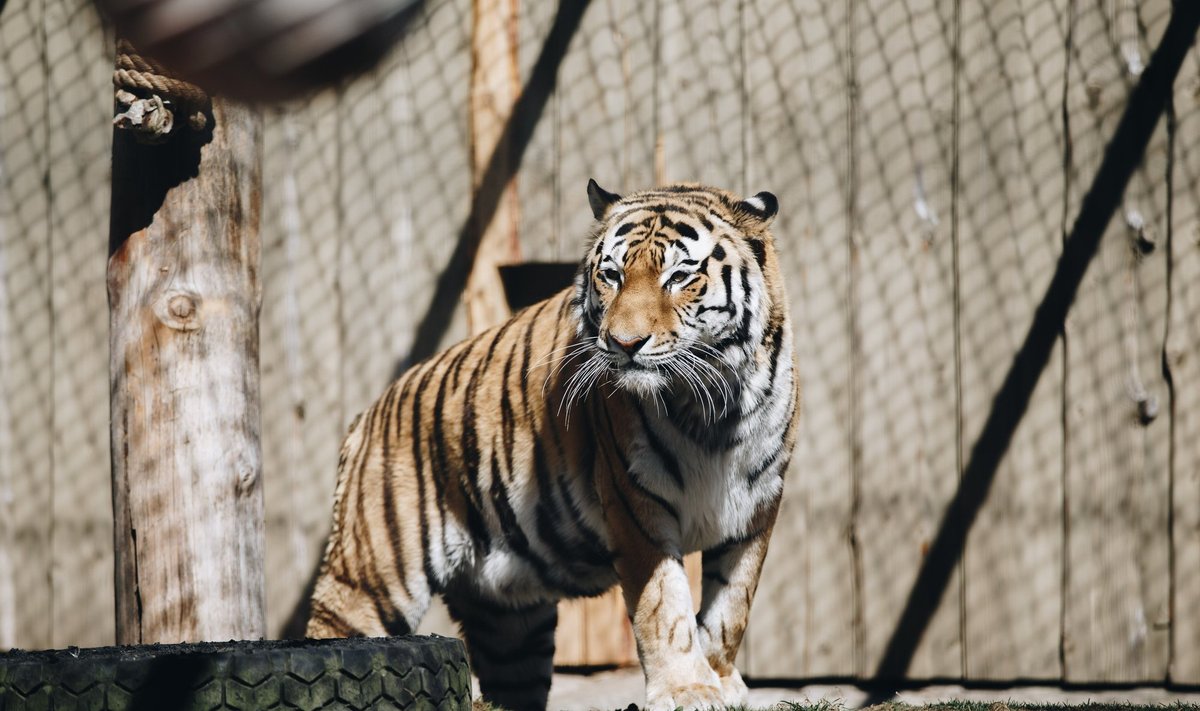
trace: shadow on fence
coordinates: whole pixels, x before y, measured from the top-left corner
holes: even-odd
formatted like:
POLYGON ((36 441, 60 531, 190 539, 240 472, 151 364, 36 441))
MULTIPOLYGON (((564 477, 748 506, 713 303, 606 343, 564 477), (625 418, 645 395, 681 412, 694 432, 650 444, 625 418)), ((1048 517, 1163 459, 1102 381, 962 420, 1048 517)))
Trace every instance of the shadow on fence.
POLYGON ((505 188, 518 172, 537 125, 557 84, 558 71, 589 4, 587 0, 559 3, 555 18, 533 68, 474 193, 470 211, 459 232, 453 254, 437 280, 430 306, 417 327, 409 356, 397 364, 392 377, 398 377, 413 364, 432 355, 443 337, 464 290, 484 231, 493 218, 505 188))
POLYGON ((1022 346, 1011 365, 971 454, 956 494, 948 506, 939 529, 910 592, 902 614, 873 676, 880 685, 865 706, 887 701, 895 694, 886 683, 903 678, 962 557, 971 528, 988 495, 997 471, 1049 359, 1088 266, 1096 254, 1102 238, 1132 176, 1143 157, 1158 120, 1171 99, 1174 81, 1200 27, 1200 3, 1176 3, 1164 36, 1127 103, 1120 122, 1106 150, 1102 164, 1082 204, 1050 284, 1042 300, 1022 346))

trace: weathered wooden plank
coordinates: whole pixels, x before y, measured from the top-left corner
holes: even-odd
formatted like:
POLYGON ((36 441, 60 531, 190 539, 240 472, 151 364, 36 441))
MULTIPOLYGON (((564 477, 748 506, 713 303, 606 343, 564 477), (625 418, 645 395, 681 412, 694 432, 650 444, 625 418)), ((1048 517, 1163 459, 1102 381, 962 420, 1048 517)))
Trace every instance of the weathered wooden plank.
MULTIPOLYGON (((471 179, 467 121, 469 78, 470 0, 429 4, 407 35, 407 39, 380 68, 346 87, 339 109, 338 162, 339 207, 342 222, 338 264, 344 351, 342 370, 344 409, 347 420, 370 404, 407 362, 417 324, 426 318, 434 288, 451 254, 447 245, 461 233, 471 203, 471 179)), ((465 336, 461 307, 452 312, 434 315, 433 321, 448 324, 442 346, 465 336)))
POLYGON ((740 25, 739 3, 733 0, 671 0, 659 4, 659 63, 654 67, 658 77, 657 98, 659 120, 658 139, 661 143, 661 182, 694 181, 710 184, 737 192, 745 190, 744 122, 742 40, 740 25))
POLYGON ((53 646, 99 646, 113 643, 113 556, 111 482, 107 468, 109 413, 107 378, 108 321, 105 294, 113 92, 111 83, 112 37, 106 36, 92 4, 83 0, 47 0, 45 20, 49 97, 49 173, 53 278, 52 296, 54 353, 52 364, 54 414, 52 563, 49 572, 53 587, 53 646))
MULTIPOLYGON (((866 668, 874 671, 905 607, 911 586, 938 531, 943 512, 958 485, 954 298, 951 164, 953 153, 953 2, 946 0, 865 0, 857 6, 853 21, 855 69, 860 99, 856 112, 857 201, 854 231, 857 313, 861 394, 861 500, 855 527, 862 551, 862 611, 866 668)), ((907 670, 911 677, 957 677, 961 674, 960 571, 953 576, 907 670)))
MULTIPOLYGON (((394 292, 393 303, 399 304, 401 313, 391 315, 392 369, 403 367, 413 346, 413 333, 420 319, 428 318, 432 295, 451 254, 448 246, 462 231, 471 206, 471 165, 467 118, 470 67, 471 0, 427 4, 422 20, 410 30, 398 51, 403 60, 401 72, 393 75, 402 90, 392 108, 392 120, 404 127, 400 132, 384 127, 404 138, 391 158, 393 171, 402 171, 407 178, 404 196, 382 194, 381 199, 403 203, 397 230, 388 232, 402 268, 391 281, 379 281, 394 292)), ((438 600, 421 626, 421 631, 456 636, 459 630, 438 600)), ((436 319, 448 324, 441 346, 452 343, 467 335, 465 311, 461 306, 448 313, 437 314, 436 319)), ((347 414, 351 416, 379 393, 381 384, 374 381, 366 398, 347 391, 347 414)), ((347 366, 365 344, 348 337, 345 349, 347 366)), ((363 279, 363 269, 374 269, 369 259, 354 278, 363 279)), ((342 284, 355 273, 342 269, 342 284)), ((344 313, 352 315, 356 312, 344 307, 344 313)), ((395 212, 395 204, 385 209, 395 212)))
POLYGON ((270 113, 264 127, 263 287, 263 306, 260 318, 263 407, 263 460, 266 509, 267 630, 271 637, 303 630, 286 629, 319 562, 328 530, 340 437, 345 433, 340 382, 342 351, 336 278, 337 244, 337 187, 328 177, 336 172, 338 107, 334 92, 325 92, 305 103, 270 113))
POLYGON ((0 167, 0 270, 4 292, 0 313, 4 333, 0 350, 0 399, 5 402, 0 429, 0 647, 44 648, 53 644, 51 562, 52 453, 53 395, 51 369, 45 366, 53 360, 51 247, 48 191, 45 184, 50 124, 44 112, 49 97, 44 65, 45 39, 42 31, 45 8, 44 0, 11 0, 0 18, 0 167))
MULTIPOLYGON (((657 4, 655 19, 642 15, 657 26, 658 51, 654 65, 655 147, 654 160, 635 154, 631 158, 644 169, 654 165, 655 183, 700 182, 739 192, 745 192, 745 121, 743 43, 741 28, 741 3, 734 0, 669 0, 657 4)), ((640 126, 652 125, 642 117, 640 126)))
POLYGON ((1165 248, 1169 250, 1169 320, 1163 360, 1171 375, 1171 468, 1173 487, 1173 625, 1170 678, 1174 683, 1200 684, 1200 505, 1200 385, 1200 199, 1200 77, 1200 48, 1194 47, 1175 84, 1174 107, 1178 119, 1173 132, 1173 170, 1171 174, 1171 219, 1165 248))
MULTIPOLYGON (((555 259, 576 260, 582 256, 582 247, 594 220, 586 199, 587 180, 593 177, 607 189, 621 194, 653 184, 654 140, 653 120, 646 117, 654 105, 653 82, 635 80, 634 74, 652 75, 655 9, 644 2, 621 1, 593 4, 583 17, 560 67, 554 121, 557 128, 556 175, 556 216, 561 233, 552 237, 550 254, 555 259)), ((559 618, 570 622, 573 616, 583 615, 585 636, 581 665, 631 664, 638 659, 621 591, 616 589, 601 597, 562 603, 559 618)), ((566 648, 555 660, 566 663, 566 648)))
POLYGON ((744 645, 743 672, 757 677, 848 676, 859 673, 856 569, 850 535, 854 488, 851 454, 851 349, 848 281, 849 259, 849 77, 846 4, 808 0, 786 3, 758 0, 746 5, 744 22, 747 62, 745 83, 748 106, 747 193, 767 189, 778 195, 781 208, 773 228, 790 298, 802 392, 802 427, 744 645))
POLYGON ((560 140, 558 150, 559 189, 558 200, 562 229, 558 250, 564 260, 576 260, 582 256, 582 246, 594 219, 586 201, 586 184, 591 177, 608 190, 621 194, 653 185, 655 132, 652 117, 645 116, 654 105, 653 64, 653 47, 656 22, 654 8, 629 0, 591 5, 573 39, 560 71, 558 113, 560 140))
MULTIPOLYGON (((1064 176, 1061 90, 1066 61, 1066 17, 1055 5, 1026 0, 963 4, 960 143, 960 190, 957 231, 960 245, 960 295, 963 444, 968 455, 993 407, 993 399, 1021 344, 1055 266, 1062 238, 1064 176)), ((1057 353, 1041 379, 971 531, 965 553, 965 676, 974 679, 1058 679, 1062 675, 1059 655, 1062 590, 1062 352, 1057 353)))
MULTIPOLYGON (((1165 127, 1161 124, 1084 279, 1066 326, 1066 555, 1063 635, 1064 674, 1067 681, 1145 682, 1165 679, 1169 652, 1169 418, 1156 416, 1167 391, 1160 366, 1165 300, 1165 250, 1138 251, 1138 234, 1130 225, 1142 221, 1149 236, 1165 233, 1165 127)), ((1067 213, 1072 220, 1096 170, 1132 87, 1164 24, 1168 2, 1111 3, 1086 0, 1075 4, 1070 44, 1071 60, 1066 94, 1071 152, 1067 213), (1141 35, 1140 24, 1151 28, 1150 36, 1141 35)))
MULTIPOLYGON (((564 240, 561 228, 559 201, 559 113, 558 113, 561 67, 554 77, 557 86, 539 116, 520 116, 517 120, 524 122, 523 132, 529 135, 529 144, 522 147, 523 157, 517 181, 520 206, 518 230, 522 254, 531 261, 548 261, 573 256, 561 254, 564 240)), ((546 46, 558 8, 555 4, 522 2, 519 9, 518 38, 518 69, 523 92, 549 91, 549 84, 534 86, 533 81, 550 81, 534 78, 533 69, 546 46)), ((559 605, 554 662, 556 666, 584 666, 588 664, 587 602, 583 601, 565 601, 559 605)))
POLYGON ((520 245, 518 237, 519 204, 516 184, 512 132, 507 130, 520 89, 517 56, 517 0, 473 0, 469 121, 473 194, 499 193, 494 214, 477 216, 471 232, 479 242, 463 297, 470 332, 475 335, 503 322, 510 314, 497 267, 520 261, 520 245))
MULTIPOLYGON (((560 99, 556 90, 550 97, 541 115, 537 117, 523 116, 517 119, 525 123, 524 131, 529 137, 528 145, 524 146, 520 170, 517 176, 517 187, 520 206, 518 232, 522 254, 529 260, 542 261, 573 257, 560 254, 563 242, 559 219, 558 145, 559 141, 557 104, 560 99)), ((547 86, 531 86, 532 70, 544 48, 557 11, 557 3, 522 2, 519 6, 518 35, 518 67, 522 92, 549 90, 547 86)), ((560 609, 560 628, 564 620, 560 609)))

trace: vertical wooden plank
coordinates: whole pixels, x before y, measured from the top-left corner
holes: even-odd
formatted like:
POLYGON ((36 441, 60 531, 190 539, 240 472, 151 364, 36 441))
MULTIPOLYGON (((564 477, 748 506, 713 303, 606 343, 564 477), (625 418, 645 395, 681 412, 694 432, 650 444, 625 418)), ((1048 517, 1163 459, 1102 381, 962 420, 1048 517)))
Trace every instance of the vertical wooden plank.
POLYGON ((44 0, 11 0, 0 18, 0 165, 3 190, 0 211, 5 298, 5 368, 0 374, 0 396, 7 404, 6 448, 0 454, 0 566, 8 568, 0 571, 0 646, 43 648, 52 645, 52 605, 50 527, 52 465, 53 399, 50 363, 53 357, 49 196, 46 188, 49 123, 45 114, 49 96, 45 69, 44 0))
MULTIPOLYGON (((435 285, 451 254, 447 240, 457 239, 467 217, 471 199, 470 147, 468 142, 467 115, 470 63, 470 0, 429 4, 406 36, 406 40, 381 67, 345 88, 339 109, 337 175, 342 239, 339 247, 338 282, 344 350, 342 369, 344 410, 347 421, 370 404, 407 362, 415 327, 426 315, 435 285), (394 113, 408 118, 397 124, 394 113)), ((461 308, 437 317, 450 323, 443 346, 465 335, 461 308)))
POLYGON ((100 646, 114 643, 111 479, 107 468, 109 411, 107 377, 107 305, 105 295, 113 93, 111 82, 112 43, 91 3, 84 0, 47 0, 45 20, 49 94, 49 180, 51 204, 52 292, 54 354, 51 364, 54 410, 52 580, 53 646, 100 646))
MULTIPOLYGON (((560 68, 554 121, 559 139, 556 146, 557 220, 561 233, 555 237, 550 249, 554 257, 570 261, 581 258, 583 243, 594 221, 586 199, 587 180, 593 177, 608 190, 621 193, 648 187, 654 182, 654 136, 652 120, 646 120, 645 107, 654 107, 653 82, 634 80, 634 74, 652 75, 655 8, 629 0, 609 0, 594 3, 584 15, 560 68)), ((620 589, 615 589, 597 598, 565 602, 560 605, 560 619, 569 631, 582 615, 584 634, 581 665, 630 664, 638 658, 620 589)), ((572 645, 555 654, 557 663, 566 663, 572 645)), ((558 637, 569 644, 566 632, 558 637)))
MULTIPOLYGON (((738 192, 745 193, 745 68, 740 0, 669 0, 658 4, 656 17, 658 44, 654 69, 657 76, 654 84, 656 137, 654 162, 656 183, 699 182, 738 192)), ((647 159, 637 163, 648 168, 652 163, 647 159)))
MULTIPOLYGON (((532 261, 571 260, 577 255, 564 253, 564 246, 569 252, 572 241, 563 233, 560 200, 564 187, 561 183, 559 166, 561 137, 559 105, 564 88, 561 64, 555 77, 556 87, 540 116, 520 118, 532 124, 525 129, 530 132, 530 143, 525 149, 520 172, 517 177, 521 208, 519 234, 523 254, 532 261)), ((558 7, 552 3, 522 2, 520 8, 518 62, 523 91, 545 91, 549 87, 532 85, 532 70, 548 41, 558 7)), ((554 663, 556 667, 588 666, 589 632, 587 610, 592 601, 586 600, 562 601, 558 607, 554 663)), ((572 44, 563 63, 569 62, 577 50, 572 44)), ((596 15, 594 11, 584 15, 583 24, 596 15)), ((583 77, 590 88, 592 77, 583 77)))
POLYGON ((1196 200, 1200 192, 1200 48, 1194 46, 1175 83, 1174 108, 1178 118, 1173 133, 1173 167, 1170 184, 1171 221, 1169 225, 1169 321, 1163 361, 1171 374, 1171 466, 1173 486, 1173 578, 1171 682, 1182 684, 1200 684, 1200 505, 1200 385, 1200 201, 1196 200))
POLYGON ((339 198, 343 235, 339 271, 345 353, 343 376, 347 419, 363 409, 378 396, 407 354, 413 328, 424 313, 423 291, 428 295, 448 253, 445 240, 460 233, 470 199, 470 165, 466 115, 469 72, 470 1, 430 5, 405 42, 379 68, 346 87, 339 109, 339 198), (411 104, 413 122, 397 127, 388 109, 395 101, 411 104), (415 240, 413 254, 401 255, 393 246, 410 234, 415 240))
POLYGON ((325 92, 304 103, 269 114, 264 129, 263 280, 264 298, 260 319, 263 407, 263 457, 266 510, 267 630, 272 637, 283 634, 319 561, 328 530, 339 443, 345 427, 339 379, 342 359, 336 283, 337 243, 337 187, 328 177, 336 173, 338 106, 334 92, 325 92))
POLYGON ((497 267, 520 260, 518 196, 515 177, 508 177, 515 168, 511 132, 505 133, 520 89, 517 50, 517 0, 473 0, 469 121, 471 156, 472 189, 474 194, 499 193, 494 214, 480 216, 471 230, 480 240, 463 298, 470 332, 475 335, 501 323, 510 315, 497 267))
POLYGON ((630 0, 605 0, 591 5, 573 39, 560 71, 558 112, 561 140, 558 147, 559 191, 562 230, 560 251, 563 259, 574 260, 582 256, 582 241, 588 234, 594 219, 587 204, 586 189, 588 178, 595 178, 605 189, 622 194, 654 185, 654 130, 651 118, 645 117, 645 108, 654 106, 654 84, 645 78, 653 74, 655 8, 630 0))
POLYGON ((849 80, 846 2, 754 0, 746 5, 744 21, 747 63, 745 82, 748 105, 747 193, 767 189, 779 196, 781 208, 773 229, 790 299, 802 390, 802 427, 747 634, 742 672, 755 677, 850 676, 861 673, 856 646, 856 569, 851 541, 853 485, 850 445, 851 406, 848 258, 849 80))
POLYGON ((386 109, 391 92, 404 91, 404 61, 401 52, 389 56, 377 69, 344 87, 338 108, 336 183, 338 187, 339 233, 338 291, 340 298, 340 326, 345 344, 341 374, 344 416, 348 420, 371 404, 392 378, 397 361, 404 357, 399 341, 412 325, 408 322, 420 312, 397 301, 397 285, 422 279, 426 270, 404 264, 389 240, 393 233, 412 232, 413 191, 408 187, 414 168, 408 160, 410 133, 392 125, 386 109))
MULTIPOLYGON (((857 112, 857 217, 854 229, 858 310, 856 317, 861 347, 861 506, 856 528, 861 542, 864 651, 867 669, 875 669, 903 611, 909 591, 958 483, 955 344, 951 165, 953 154, 953 2, 949 0, 864 0, 855 13, 853 32, 860 103, 857 112)), ((953 577, 907 671, 912 678, 961 676, 960 572, 953 577)))
MULTIPOLYGON (((1066 58, 1066 16, 1059 6, 1028 0, 1005 0, 994 3, 963 3, 960 147, 959 244, 963 443, 968 456, 993 406, 993 398, 1024 338, 1060 254, 1064 187, 1061 100, 1066 58)), ((1058 352, 1041 378, 969 537, 965 555, 965 676, 972 679, 1060 679, 1060 641, 1062 558, 1062 353, 1058 352)))
MULTIPOLYGON (((1149 236, 1165 233, 1165 128, 1161 123, 1087 274, 1067 322, 1066 417, 1067 426, 1066 475, 1067 529, 1064 625, 1064 675, 1068 681, 1108 682, 1161 681, 1166 677, 1169 649, 1169 486, 1167 466, 1170 418, 1156 416, 1167 391, 1161 368, 1162 317, 1165 313, 1165 251, 1139 251, 1135 224, 1142 221, 1149 236)), ((1071 146, 1068 214, 1072 220, 1095 172, 1134 82, 1163 28, 1170 3, 1165 0, 1141 3, 1082 0, 1075 5, 1067 95, 1071 146), (1140 26, 1150 27, 1149 37, 1141 34, 1140 26)))
POLYGON ((744 191, 744 106, 742 101, 744 68, 739 6, 736 0, 669 0, 659 4, 659 63, 655 69, 659 77, 658 90, 659 140, 661 144, 661 182, 696 181, 736 191, 744 191))
MULTIPOLYGON (((520 117, 524 121, 533 124, 525 129, 530 135, 516 180, 520 207, 518 233, 522 253, 528 260, 539 261, 574 258, 569 254, 561 254, 564 238, 560 228, 557 197, 559 193, 558 158, 559 131, 557 105, 559 98, 555 90, 540 117, 520 117)), ((519 9, 517 54, 519 75, 522 91, 545 90, 549 87, 531 87, 532 70, 546 42, 557 11, 557 3, 520 2, 519 9)), ((560 612, 560 628, 564 622, 560 612)))
MULTIPOLYGON (((550 261, 575 258, 568 252, 572 243, 563 232, 559 199, 563 189, 559 174, 560 127, 558 106, 563 88, 562 65, 553 80, 557 85, 540 116, 519 116, 530 136, 517 178, 517 190, 521 203, 520 239, 522 254, 532 261, 550 261)), ((548 90, 547 86, 533 86, 533 69, 548 41, 558 7, 550 2, 521 2, 517 49, 517 64, 520 69, 522 91, 548 90)), ((588 663, 588 601, 563 601, 558 604, 558 626, 554 631, 554 666, 559 667, 585 667, 588 663)), ((596 15, 594 11, 584 15, 583 22, 596 15)), ((574 47, 567 49, 569 59, 574 47)))
MULTIPOLYGON (((13 459, 12 414, 9 399, 9 383, 6 375, 12 371, 10 348, 14 339, 8 295, 9 273, 7 253, 10 245, 8 235, 13 228, 5 156, 0 151, 0 651, 16 645, 17 602, 14 583, 16 550, 14 533, 10 526, 14 478, 12 468, 13 459)), ((0 137, 9 137, 6 129, 8 116, 6 99, 10 96, 11 77, 6 54, 0 73, 0 137)), ((4 36, 3 25, 0 25, 0 36, 4 36)))
MULTIPOLYGON (((382 192, 375 198, 386 202, 381 213, 397 213, 396 229, 387 231, 400 270, 390 275, 369 273, 380 265, 363 255, 362 265, 350 270, 344 261, 341 274, 346 330, 345 360, 347 367, 356 367, 355 358, 371 348, 371 325, 353 326, 362 319, 351 299, 356 289, 348 280, 377 281, 391 290, 391 303, 398 305, 399 312, 386 315, 391 343, 384 350, 390 352, 392 371, 373 378, 366 389, 352 384, 362 376, 347 375, 347 415, 351 417, 377 396, 385 382, 405 366, 412 346, 412 335, 420 319, 426 317, 436 282, 449 260, 448 241, 458 237, 470 210, 472 180, 467 118, 469 102, 471 0, 427 4, 420 22, 407 33, 405 41, 399 48, 400 70, 392 75, 399 88, 394 110, 399 112, 401 129, 383 127, 395 144, 388 162, 391 171, 405 175, 403 194, 382 192)), ((455 637, 458 631, 439 599, 419 629, 455 637)), ((460 306, 452 313, 438 315, 449 324, 441 347, 459 340, 467 334, 464 310, 460 306)), ((363 245, 370 245, 370 235, 363 236, 363 245)), ((348 210, 345 218, 352 221, 354 213, 348 210)), ((367 150, 380 150, 367 144, 367 150)))

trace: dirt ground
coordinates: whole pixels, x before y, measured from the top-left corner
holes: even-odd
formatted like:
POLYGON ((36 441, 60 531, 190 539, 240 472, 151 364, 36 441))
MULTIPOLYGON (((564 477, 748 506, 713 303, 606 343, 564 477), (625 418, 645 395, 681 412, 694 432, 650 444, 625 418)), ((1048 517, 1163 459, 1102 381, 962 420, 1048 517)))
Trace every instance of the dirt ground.
MULTIPOLYGON (((900 692, 892 699, 912 704, 924 704, 953 699, 981 701, 1005 701, 1034 703, 1126 702, 1144 704, 1180 702, 1200 704, 1200 693, 1179 693, 1152 687, 1103 691, 1069 690, 1046 686, 1025 686, 1000 689, 969 689, 959 686, 941 685, 900 692)), ((644 701, 643 679, 639 668, 631 668, 588 674, 555 674, 547 709, 554 711, 587 711, 591 709, 623 709, 630 704, 644 701)), ((751 688, 748 706, 761 708, 771 706, 781 701, 817 702, 823 700, 841 703, 849 708, 859 708, 868 700, 870 693, 852 685, 808 685, 788 688, 771 687, 751 688)))

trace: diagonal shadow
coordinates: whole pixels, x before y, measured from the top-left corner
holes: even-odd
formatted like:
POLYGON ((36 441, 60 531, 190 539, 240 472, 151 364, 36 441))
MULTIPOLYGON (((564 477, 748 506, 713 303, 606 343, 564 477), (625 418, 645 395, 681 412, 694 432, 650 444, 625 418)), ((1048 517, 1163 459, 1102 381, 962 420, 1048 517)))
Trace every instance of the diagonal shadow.
POLYGON ((948 506, 938 532, 913 585, 903 611, 871 681, 879 684, 864 705, 873 705, 890 699, 898 688, 896 683, 906 674, 918 646, 946 590, 954 568, 961 559, 966 538, 990 490, 996 471, 1028 406, 1033 391, 1048 362, 1078 288, 1134 170, 1138 167, 1155 127, 1171 95, 1174 80, 1200 28, 1200 1, 1177 0, 1165 33, 1148 66, 1127 101, 1127 105, 1069 235, 1050 284, 1036 312, 1024 342, 993 401, 989 416, 972 450, 956 494, 948 506))
POLYGON ((398 377, 411 365, 432 355, 445 334, 473 266, 482 235, 493 218, 505 188, 518 172, 534 131, 557 84, 558 71, 590 0, 561 0, 555 18, 529 77, 503 130, 473 198, 470 211, 459 232, 454 251, 447 265, 438 277, 430 306, 417 327, 412 348, 408 356, 397 364, 392 377, 398 377))

